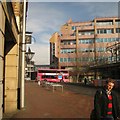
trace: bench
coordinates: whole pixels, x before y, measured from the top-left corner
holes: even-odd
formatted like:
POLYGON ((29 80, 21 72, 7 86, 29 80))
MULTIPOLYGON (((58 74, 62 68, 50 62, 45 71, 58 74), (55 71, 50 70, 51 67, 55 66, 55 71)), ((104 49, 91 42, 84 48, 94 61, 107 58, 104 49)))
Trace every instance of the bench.
POLYGON ((49 82, 45 82, 45 85, 47 88, 51 86, 53 90, 54 93, 55 89, 55 88, 60 87, 61 87, 62 93, 63 91, 63 85, 58 84, 49 82))
POLYGON ((56 87, 61 87, 62 93, 63 91, 63 85, 57 84, 53 84, 51 85, 53 88, 53 93, 56 87))

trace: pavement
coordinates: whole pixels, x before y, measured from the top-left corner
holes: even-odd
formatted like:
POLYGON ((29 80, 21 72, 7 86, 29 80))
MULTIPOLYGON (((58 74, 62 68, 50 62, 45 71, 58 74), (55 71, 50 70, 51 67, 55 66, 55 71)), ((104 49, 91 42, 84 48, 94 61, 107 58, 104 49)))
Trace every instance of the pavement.
POLYGON ((67 85, 63 85, 63 91, 62 93, 61 88, 57 88, 53 93, 51 86, 50 88, 43 87, 38 85, 37 82, 26 82, 25 85, 25 105, 24 109, 18 110, 14 113, 13 114, 4 116, 4 119, 9 118, 13 119, 24 118, 41 118, 39 119, 48 118, 46 119, 51 118, 57 119, 60 118, 64 119, 63 118, 89 119, 91 111, 92 111, 93 107, 93 97, 96 90, 95 88, 82 86, 73 86, 69 88, 67 85))

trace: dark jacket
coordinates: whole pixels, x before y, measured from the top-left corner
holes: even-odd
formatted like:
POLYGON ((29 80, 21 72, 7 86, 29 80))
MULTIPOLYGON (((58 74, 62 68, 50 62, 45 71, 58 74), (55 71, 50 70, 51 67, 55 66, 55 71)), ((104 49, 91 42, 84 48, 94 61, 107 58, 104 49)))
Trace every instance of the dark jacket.
MULTIPOLYGON (((104 89, 97 90, 95 95, 94 102, 94 107, 97 119, 98 120, 100 120, 100 117, 105 117, 107 114, 108 98, 108 97, 105 89, 103 88, 104 89)), ((114 119, 116 119, 119 115, 120 117, 120 111, 118 101, 117 95, 112 91, 111 93, 112 97, 113 109, 112 110, 114 119)))

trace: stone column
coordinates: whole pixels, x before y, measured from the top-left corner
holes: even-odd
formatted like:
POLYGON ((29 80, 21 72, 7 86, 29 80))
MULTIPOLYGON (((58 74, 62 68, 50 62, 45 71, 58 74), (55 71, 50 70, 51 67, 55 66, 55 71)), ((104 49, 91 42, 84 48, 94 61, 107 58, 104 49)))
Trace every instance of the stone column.
POLYGON ((13 112, 17 110, 17 106, 18 90, 17 92, 18 88, 18 46, 19 45, 15 44, 5 57, 5 113, 8 113, 13 112))
POLYGON ((4 37, 5 23, 5 16, 3 11, 1 1, 0 4, 0 119, 2 119, 3 113, 3 76, 4 64, 3 66, 4 62, 4 37))

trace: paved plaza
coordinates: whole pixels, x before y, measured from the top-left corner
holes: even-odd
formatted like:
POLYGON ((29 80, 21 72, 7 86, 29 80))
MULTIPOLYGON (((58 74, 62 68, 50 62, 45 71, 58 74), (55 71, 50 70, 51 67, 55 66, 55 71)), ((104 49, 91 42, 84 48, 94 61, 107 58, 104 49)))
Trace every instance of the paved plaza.
POLYGON ((71 91, 64 86, 63 91, 62 93, 60 88, 57 88, 53 93, 52 88, 47 88, 40 86, 35 82, 26 82, 25 85, 25 108, 22 110, 18 110, 14 115, 13 113, 12 118, 89 118, 89 116, 93 106, 93 97, 90 95, 86 95, 83 93, 80 94, 78 91, 78 93, 71 91))
POLYGON ((54 90, 54 93, 52 87, 43 87, 38 85, 37 82, 26 82, 25 85, 25 108, 21 110, 19 110, 14 113, 10 115, 6 115, 5 117, 16 118, 48 118, 78 118, 82 119, 84 118, 89 119, 90 114, 92 109, 93 109, 93 97, 95 93, 96 89, 97 88, 86 86, 71 86, 63 84, 63 92, 59 87, 54 90))

